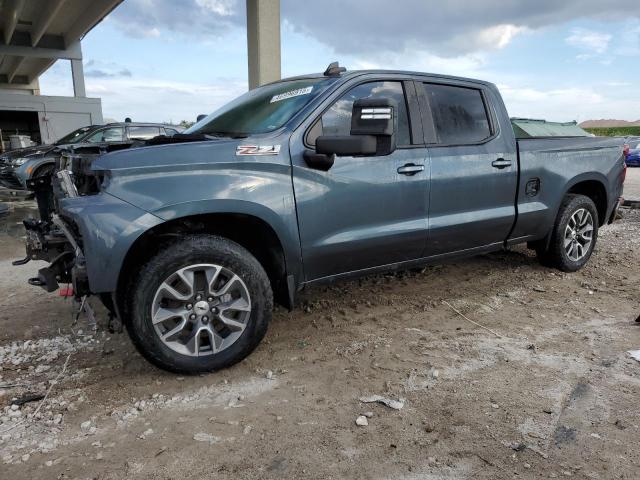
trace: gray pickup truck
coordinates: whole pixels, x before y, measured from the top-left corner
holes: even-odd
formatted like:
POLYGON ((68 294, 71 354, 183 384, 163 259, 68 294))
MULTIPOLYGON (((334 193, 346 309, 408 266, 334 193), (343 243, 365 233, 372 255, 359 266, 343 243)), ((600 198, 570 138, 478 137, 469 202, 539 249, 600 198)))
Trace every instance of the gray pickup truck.
POLYGON ((582 268, 593 253, 599 228, 614 220, 621 198, 625 172, 622 140, 598 138, 564 138, 516 139, 498 89, 488 82, 420 73, 388 71, 349 71, 333 63, 324 73, 287 79, 252 90, 202 120, 183 134, 154 140, 150 146, 97 156, 88 169, 72 157, 54 179, 61 187, 54 209, 39 220, 27 220, 27 258, 50 261, 30 282, 51 291, 69 282, 77 299, 94 294, 123 322, 138 350, 155 365, 176 372, 205 372, 227 367, 248 355, 264 337, 275 301, 293 309, 296 293, 305 286, 374 273, 409 268, 527 243, 545 265, 569 272, 582 268), (94 176, 93 186, 79 192, 75 184, 84 176, 94 176))

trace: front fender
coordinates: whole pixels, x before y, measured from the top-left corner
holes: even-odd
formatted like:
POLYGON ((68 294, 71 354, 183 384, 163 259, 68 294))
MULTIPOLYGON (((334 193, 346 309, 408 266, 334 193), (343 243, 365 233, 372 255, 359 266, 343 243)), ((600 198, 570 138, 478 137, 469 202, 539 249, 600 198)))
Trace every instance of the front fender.
POLYGON ((165 221, 171 221, 187 217, 206 214, 242 214, 258 218, 270 226, 278 237, 283 248, 288 273, 302 279, 301 254, 290 164, 282 152, 279 156, 238 160, 229 162, 183 163, 176 166, 152 166, 144 168, 132 168, 127 171, 116 170, 111 173, 105 187, 107 192, 165 221))
POLYGON ((46 165, 54 165, 55 159, 51 157, 41 157, 41 158, 28 159, 25 163, 15 170, 16 175, 20 178, 21 182, 26 185, 26 181, 32 178, 34 172, 40 168, 46 165))
POLYGON ((297 222, 292 194, 289 199, 280 192, 279 202, 271 199, 278 192, 275 188, 268 198, 262 198, 254 192, 255 200, 242 199, 240 193, 236 199, 212 199, 187 202, 166 206, 151 213, 165 221, 171 221, 203 214, 235 214, 246 215, 260 219, 272 228, 280 241, 284 254, 287 273, 302 279, 301 252, 298 236, 297 222))
POLYGON ((60 200, 60 210, 62 215, 73 222, 77 228, 81 237, 81 246, 85 256, 90 290, 94 293, 112 292, 116 290, 118 278, 125 256, 136 240, 146 231, 162 223, 162 219, 108 194, 103 193, 96 195, 81 197, 67 198, 60 200))

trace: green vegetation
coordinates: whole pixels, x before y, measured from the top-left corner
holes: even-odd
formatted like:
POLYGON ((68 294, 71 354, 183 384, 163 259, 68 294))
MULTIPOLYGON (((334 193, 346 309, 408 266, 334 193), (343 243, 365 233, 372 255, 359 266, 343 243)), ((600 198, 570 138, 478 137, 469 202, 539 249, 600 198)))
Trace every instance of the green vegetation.
POLYGON ((583 129, 597 136, 640 136, 640 126, 632 126, 628 127, 618 127, 596 128, 585 128, 583 129))

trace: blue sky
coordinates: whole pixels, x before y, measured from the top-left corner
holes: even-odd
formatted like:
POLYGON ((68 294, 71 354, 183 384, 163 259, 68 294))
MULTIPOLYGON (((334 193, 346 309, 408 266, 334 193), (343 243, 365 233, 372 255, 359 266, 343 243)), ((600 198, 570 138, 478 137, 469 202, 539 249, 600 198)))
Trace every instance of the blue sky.
MULTIPOLYGON (((406 69, 483 78, 501 87, 510 115, 562 121, 610 118, 640 120, 640 1, 565 0, 561 3, 550 0, 487 0, 438 2, 429 0, 354 0, 314 2, 282 0, 282 72, 284 76, 322 71, 330 61, 337 60, 350 69, 373 68, 406 69)), ((244 22, 244 0, 127 0, 85 37, 83 44, 87 95, 102 98, 104 118, 172 122, 195 119, 198 113, 208 113, 247 90, 246 32, 244 22)), ((69 95, 72 91, 69 62, 58 61, 41 79, 42 94, 69 95)))

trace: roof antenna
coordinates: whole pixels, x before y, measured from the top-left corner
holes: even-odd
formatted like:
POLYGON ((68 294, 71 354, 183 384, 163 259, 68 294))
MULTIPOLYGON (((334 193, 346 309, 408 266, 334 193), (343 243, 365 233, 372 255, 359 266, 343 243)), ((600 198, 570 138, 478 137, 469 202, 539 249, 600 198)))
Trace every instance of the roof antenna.
POLYGON ((348 70, 344 67, 340 67, 338 62, 337 61, 329 64, 327 68, 324 73, 324 76, 332 77, 336 76, 340 76, 340 74, 347 71, 348 70))

